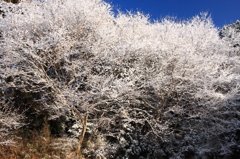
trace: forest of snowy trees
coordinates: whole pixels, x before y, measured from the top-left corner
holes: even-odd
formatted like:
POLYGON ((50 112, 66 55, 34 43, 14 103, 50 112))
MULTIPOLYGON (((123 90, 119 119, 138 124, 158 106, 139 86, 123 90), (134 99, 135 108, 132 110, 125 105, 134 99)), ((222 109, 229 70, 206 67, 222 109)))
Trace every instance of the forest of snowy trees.
POLYGON ((0 7, 0 158, 7 159, 79 159, 194 159, 237 159, 240 155, 240 22, 225 26, 220 30, 216 28, 208 15, 204 13, 185 21, 178 21, 173 18, 166 18, 159 21, 150 22, 147 16, 140 13, 113 13, 111 5, 101 0, 48 0, 42 1, 28 0, 14 1, 0 0, 0 7))

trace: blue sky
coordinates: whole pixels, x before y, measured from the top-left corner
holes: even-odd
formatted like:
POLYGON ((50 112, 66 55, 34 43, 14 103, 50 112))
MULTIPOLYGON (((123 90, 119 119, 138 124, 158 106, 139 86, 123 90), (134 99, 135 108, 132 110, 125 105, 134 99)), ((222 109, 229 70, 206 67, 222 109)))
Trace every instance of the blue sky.
POLYGON ((119 9, 122 11, 139 11, 150 15, 151 19, 155 19, 159 20, 164 17, 169 16, 175 17, 185 20, 197 15, 201 12, 207 12, 211 15, 213 22, 217 27, 221 27, 226 24, 230 24, 236 22, 236 20, 240 20, 240 0, 104 0, 113 5, 115 10, 119 9))

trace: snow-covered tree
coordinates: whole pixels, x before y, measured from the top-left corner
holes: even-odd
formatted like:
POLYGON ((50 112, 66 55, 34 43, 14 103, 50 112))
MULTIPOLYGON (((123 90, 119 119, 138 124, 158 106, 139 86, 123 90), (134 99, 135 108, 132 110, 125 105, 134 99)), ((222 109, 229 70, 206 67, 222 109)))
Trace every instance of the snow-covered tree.
MULTIPOLYGON (((0 64, 1 98, 2 114, 16 113, 23 117, 12 116, 14 120, 9 120, 1 115, 1 120, 11 125, 16 121, 21 123, 20 132, 33 131, 40 131, 47 122, 54 138, 65 138, 68 133, 68 138, 79 139, 78 149, 85 157, 120 158, 183 158, 206 156, 206 157, 232 156, 239 151, 239 69, 239 55, 233 47, 219 37, 218 29, 214 26, 210 18, 204 13, 191 19, 179 22, 173 19, 167 18, 151 23, 146 15, 139 13, 119 13, 115 16, 109 4, 100 0, 62 0, 22 1, 17 5, 1 2, 0 33, 1 47, 0 64)), ((18 130, 20 126, 13 129, 18 130)))

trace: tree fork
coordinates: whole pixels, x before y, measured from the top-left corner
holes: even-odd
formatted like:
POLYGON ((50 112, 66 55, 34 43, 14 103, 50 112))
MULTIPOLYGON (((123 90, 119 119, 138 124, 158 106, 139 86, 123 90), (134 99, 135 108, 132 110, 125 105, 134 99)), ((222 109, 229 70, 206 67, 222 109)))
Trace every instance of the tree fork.
MULTIPOLYGON (((86 113, 84 119, 82 116, 79 111, 75 108, 72 108, 73 111, 77 113, 78 117, 79 117, 83 127, 82 130, 78 144, 77 151, 76 150, 77 155, 81 158, 79 159, 82 159, 82 154, 81 150, 83 141, 85 136, 87 125, 88 115, 90 114, 86 113)), ((76 116, 74 115, 76 119, 77 120, 76 116)))

